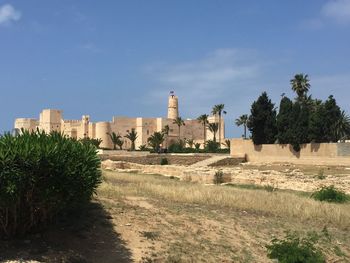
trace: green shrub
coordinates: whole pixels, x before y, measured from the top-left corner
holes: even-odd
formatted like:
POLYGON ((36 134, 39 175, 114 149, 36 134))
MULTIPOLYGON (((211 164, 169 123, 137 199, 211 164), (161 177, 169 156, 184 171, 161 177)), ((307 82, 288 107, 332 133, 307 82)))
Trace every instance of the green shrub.
POLYGON ((342 203, 346 202, 350 199, 349 198, 343 191, 337 190, 332 184, 331 186, 325 187, 323 187, 319 190, 313 193, 313 194, 310 196, 316 200, 329 202, 342 203))
POLYGON ((96 148, 88 143, 83 143, 66 137, 58 133, 46 134, 42 132, 31 133, 23 131, 21 135, 15 136, 6 135, 0 138, 0 236, 8 236, 21 235, 45 225, 51 221, 59 214, 66 214, 81 206, 91 198, 101 180, 100 161, 96 153, 96 148))
POLYGON ((307 237, 301 238, 295 233, 287 233, 285 239, 280 239, 282 240, 276 238, 271 241, 271 244, 266 246, 268 251, 268 257, 271 259, 276 259, 282 263, 300 263, 304 262, 317 263, 321 263, 325 262, 324 256, 320 250, 316 248, 316 244, 318 240, 317 236, 313 234, 309 234, 307 237))
POLYGON ((220 145, 218 144, 220 143, 211 140, 207 140, 209 141, 206 141, 204 148, 205 151, 208 152, 214 153, 218 150, 220 145))
POLYGON ((160 165, 168 165, 169 163, 167 158, 162 158, 160 161, 160 165))
POLYGON ((145 145, 140 145, 139 148, 140 151, 149 151, 153 150, 149 148, 144 144, 145 145))
POLYGON ((181 140, 176 142, 175 142, 168 147, 168 152, 175 153, 183 153, 185 148, 185 142, 181 140))
POLYGON ((216 172, 215 172, 214 176, 213 183, 218 185, 219 184, 225 183, 224 182, 223 175, 224 175, 222 171, 218 171, 216 172))
POLYGON ((325 174, 324 176, 324 171, 322 168, 320 171, 319 169, 318 175, 316 177, 317 179, 322 180, 326 178, 325 174))
POLYGON ((97 148, 99 148, 101 143, 102 143, 102 139, 96 139, 87 137, 85 138, 79 140, 79 141, 85 144, 90 144, 96 147, 97 148))

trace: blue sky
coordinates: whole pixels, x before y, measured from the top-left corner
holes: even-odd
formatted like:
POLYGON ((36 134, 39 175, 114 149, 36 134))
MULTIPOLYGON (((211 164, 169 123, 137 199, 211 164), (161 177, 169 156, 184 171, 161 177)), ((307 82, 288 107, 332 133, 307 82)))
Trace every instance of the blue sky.
POLYGON ((340 105, 350 114, 350 0, 297 0, 291 1, 269 0, 226 0, 187 0, 165 1, 65 0, 0 0, 0 131, 12 129, 15 117, 37 117, 42 108, 54 108, 63 109, 65 119, 80 119, 82 114, 89 114, 93 121, 108 121, 115 115, 155 117, 166 116, 168 91, 174 90, 180 98, 180 114, 185 118, 195 118, 201 114, 210 112, 213 104, 224 103, 228 113, 226 117, 226 132, 229 137, 242 135, 242 129, 234 126, 234 119, 240 115, 249 112, 251 103, 265 90, 278 105, 281 92, 293 97, 289 83, 294 74, 303 72, 310 75, 313 96, 324 99, 330 94, 334 95, 340 105))

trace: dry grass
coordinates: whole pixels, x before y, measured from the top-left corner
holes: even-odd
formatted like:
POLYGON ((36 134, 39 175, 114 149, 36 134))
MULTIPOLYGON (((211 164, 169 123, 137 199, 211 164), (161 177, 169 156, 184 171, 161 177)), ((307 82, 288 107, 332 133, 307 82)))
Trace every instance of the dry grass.
POLYGON ((269 192, 261 190, 252 190, 232 188, 221 186, 212 186, 188 183, 172 180, 159 176, 155 176, 136 174, 124 174, 109 172, 104 172, 106 182, 103 183, 99 189, 99 193, 103 196, 111 198, 117 198, 122 196, 131 195, 143 196, 175 202, 209 205, 212 206, 254 211, 262 213, 270 214, 281 217, 294 218, 299 221, 304 222, 310 221, 333 226, 342 229, 346 229, 350 228, 350 204, 332 204, 320 202, 291 193, 281 192, 269 192))

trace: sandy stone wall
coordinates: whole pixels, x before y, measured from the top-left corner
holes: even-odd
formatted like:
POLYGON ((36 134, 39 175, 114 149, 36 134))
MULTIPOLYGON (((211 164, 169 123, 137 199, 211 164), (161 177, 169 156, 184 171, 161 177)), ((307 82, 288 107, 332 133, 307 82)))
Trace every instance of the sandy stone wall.
POLYGON ((290 144, 274 144, 254 145, 251 140, 237 139, 231 139, 231 156, 236 157, 245 157, 248 162, 286 162, 302 164, 332 165, 350 165, 350 151, 348 151, 350 143, 314 143, 302 145, 300 152, 295 152, 290 144))

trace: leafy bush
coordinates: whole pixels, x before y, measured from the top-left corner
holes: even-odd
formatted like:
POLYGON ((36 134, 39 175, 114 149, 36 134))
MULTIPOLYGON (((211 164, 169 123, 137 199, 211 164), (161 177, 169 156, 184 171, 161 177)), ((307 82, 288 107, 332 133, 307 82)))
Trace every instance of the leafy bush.
POLYGON ((175 142, 168 147, 168 152, 177 153, 183 153, 185 148, 185 142, 181 140, 180 140, 176 142, 175 142))
POLYGON ((160 165, 168 165, 169 163, 167 158, 162 158, 160 162, 160 165))
POLYGON ((322 180, 326 178, 325 174, 324 176, 324 171, 322 168, 320 171, 319 169, 318 175, 316 177, 317 179, 322 180))
POLYGON ((83 143, 66 137, 58 133, 46 134, 42 132, 31 133, 23 131, 21 135, 15 136, 6 135, 0 138, 0 236, 11 236, 24 234, 47 224, 59 214, 66 214, 81 206, 91 198, 101 180, 100 161, 96 153, 96 148, 90 144, 83 143))
POLYGON ((310 196, 316 200, 330 202, 343 203, 349 200, 349 198, 343 191, 337 190, 332 184, 331 186, 325 187, 323 187, 319 190, 315 192, 310 196))
POLYGON ((215 172, 214 176, 213 183, 218 185, 219 184, 225 183, 224 182, 223 175, 224 175, 222 171, 218 171, 216 172, 215 172))
POLYGON ((216 150, 218 150, 220 145, 218 145, 220 144, 216 142, 211 140, 207 140, 209 141, 206 141, 204 148, 205 151, 214 153, 218 151, 216 150))
POLYGON ((271 244, 266 246, 268 250, 268 257, 271 259, 276 259, 282 263, 300 263, 305 262, 320 263, 324 263, 325 259, 321 251, 315 247, 319 237, 313 234, 309 234, 307 237, 301 238, 295 233, 287 233, 285 239, 280 239, 282 240, 276 238, 271 241, 271 244))
POLYGON ((140 151, 150 151, 153 149, 148 148, 147 145, 143 144, 145 145, 140 145, 139 148, 140 151))

